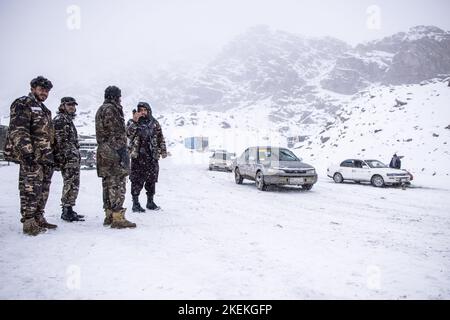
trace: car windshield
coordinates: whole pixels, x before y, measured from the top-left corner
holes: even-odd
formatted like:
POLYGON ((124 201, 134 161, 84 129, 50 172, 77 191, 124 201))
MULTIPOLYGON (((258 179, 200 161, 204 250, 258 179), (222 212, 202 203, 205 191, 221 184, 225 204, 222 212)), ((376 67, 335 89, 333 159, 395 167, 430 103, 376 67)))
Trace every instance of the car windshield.
POLYGON ((259 148, 259 161, 263 162, 264 161, 299 161, 299 160, 295 155, 294 153, 287 149, 269 148, 259 148))
POLYGON ((215 154, 214 158, 218 159, 229 160, 236 155, 232 153, 215 153, 215 154))
POLYGON ((387 168, 387 166, 383 163, 377 160, 367 160, 365 161, 369 166, 371 168, 387 168))

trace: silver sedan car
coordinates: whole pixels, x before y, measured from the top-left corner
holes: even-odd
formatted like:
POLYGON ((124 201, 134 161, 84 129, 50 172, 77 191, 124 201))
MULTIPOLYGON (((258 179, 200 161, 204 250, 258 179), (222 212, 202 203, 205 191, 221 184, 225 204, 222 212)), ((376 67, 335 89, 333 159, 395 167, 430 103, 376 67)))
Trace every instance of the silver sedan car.
POLYGON ((228 152, 225 150, 215 150, 209 159, 209 170, 221 170, 232 171, 232 165, 235 158, 235 154, 233 153, 228 152))
POLYGON ((255 181, 256 187, 262 191, 266 190, 268 185, 301 185, 303 189, 310 190, 317 181, 317 176, 315 168, 310 165, 303 162, 293 152, 286 148, 264 146, 248 147, 240 157, 236 159, 233 166, 233 170, 235 175, 235 183, 242 184, 243 180, 247 179, 255 181))

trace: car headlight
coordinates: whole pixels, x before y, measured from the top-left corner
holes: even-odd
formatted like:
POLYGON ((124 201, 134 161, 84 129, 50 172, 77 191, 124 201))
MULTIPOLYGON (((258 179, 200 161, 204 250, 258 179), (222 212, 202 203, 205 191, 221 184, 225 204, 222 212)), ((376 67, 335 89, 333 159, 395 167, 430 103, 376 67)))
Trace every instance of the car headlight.
POLYGON ((308 174, 315 175, 316 173, 315 169, 311 169, 306 171, 307 173, 308 174))
POLYGON ((271 168, 270 168, 266 171, 270 174, 275 174, 281 173, 285 172, 278 167, 273 167, 271 168))

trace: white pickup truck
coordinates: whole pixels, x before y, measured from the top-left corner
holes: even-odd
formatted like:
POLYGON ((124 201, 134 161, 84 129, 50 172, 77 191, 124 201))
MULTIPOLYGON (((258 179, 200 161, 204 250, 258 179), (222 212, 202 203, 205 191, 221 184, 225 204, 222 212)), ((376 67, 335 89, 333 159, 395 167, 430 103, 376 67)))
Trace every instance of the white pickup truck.
POLYGON ((390 168, 383 163, 377 160, 348 159, 336 165, 329 166, 327 170, 327 176, 333 179, 337 183, 341 183, 345 180, 349 180, 357 182, 369 182, 376 187, 382 187, 386 185, 402 185, 409 184, 413 177, 408 171, 399 169, 390 168))

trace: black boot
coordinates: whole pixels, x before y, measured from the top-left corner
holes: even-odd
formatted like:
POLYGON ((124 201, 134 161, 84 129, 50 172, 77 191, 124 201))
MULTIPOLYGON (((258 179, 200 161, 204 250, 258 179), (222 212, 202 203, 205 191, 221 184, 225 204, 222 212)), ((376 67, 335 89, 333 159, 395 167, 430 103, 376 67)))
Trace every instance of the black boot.
POLYGON ((71 206, 63 206, 62 208, 62 212, 61 219, 62 219, 68 222, 79 221, 84 221, 84 219, 80 218, 73 210, 71 206))
POLYGON ((82 219, 86 216, 78 214, 77 212, 73 210, 73 207, 69 207, 72 209, 70 209, 75 216, 80 219, 82 219))
POLYGON ((153 199, 153 195, 151 195, 147 194, 147 203, 146 208, 152 210, 157 210, 160 208, 154 203, 153 199))
POLYGON ((141 207, 140 203, 139 202, 139 196, 132 195, 134 196, 132 196, 133 200, 133 203, 132 212, 145 212, 145 209, 141 207))

